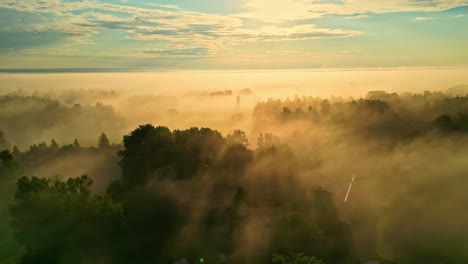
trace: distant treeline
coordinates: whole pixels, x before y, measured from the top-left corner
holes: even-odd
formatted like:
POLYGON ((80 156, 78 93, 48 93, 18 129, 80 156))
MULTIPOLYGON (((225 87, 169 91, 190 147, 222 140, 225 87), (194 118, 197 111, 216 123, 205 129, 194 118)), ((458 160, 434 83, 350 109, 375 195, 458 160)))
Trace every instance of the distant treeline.
POLYGON ((112 131, 113 134, 117 133, 121 133, 125 120, 114 111, 113 107, 104 105, 99 103, 93 106, 82 106, 78 104, 70 106, 57 100, 45 99, 41 97, 33 96, 26 96, 13 95, 9 96, 0 96, 0 129, 6 134, 9 141, 24 144, 22 145, 31 144, 31 139, 45 139, 50 140, 51 135, 59 135, 64 139, 68 139, 67 135, 95 135, 104 131, 112 131))
POLYGON ((311 97, 299 97, 282 101, 271 99, 265 102, 258 103, 254 110, 254 117, 258 125, 266 127, 270 125, 275 126, 274 122, 307 121, 316 126, 335 126, 355 136, 360 136, 365 139, 374 138, 383 138, 397 141, 414 139, 420 136, 430 134, 434 132, 447 133, 468 133, 468 96, 453 96, 438 92, 425 92, 421 94, 404 94, 400 95, 383 91, 372 91, 364 98, 355 100, 338 98, 326 99, 311 97))

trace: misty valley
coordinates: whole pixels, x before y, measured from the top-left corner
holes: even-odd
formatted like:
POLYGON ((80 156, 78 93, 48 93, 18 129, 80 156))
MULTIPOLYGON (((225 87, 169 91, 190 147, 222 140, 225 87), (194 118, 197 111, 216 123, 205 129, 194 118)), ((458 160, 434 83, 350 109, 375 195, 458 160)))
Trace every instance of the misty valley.
POLYGON ((0 264, 468 264, 468 29, 468 0, 0 0, 0 264))
POLYGON ((403 92, 399 93, 374 90, 357 97, 319 97, 307 95, 271 96, 260 95, 261 91, 246 88, 193 91, 178 95, 112 90, 11 90, 0 94, 0 263, 11 264, 110 264, 129 263, 186 264, 190 263, 289 264, 468 263, 468 215, 466 211, 468 178, 468 86, 459 85, 443 91, 403 92))

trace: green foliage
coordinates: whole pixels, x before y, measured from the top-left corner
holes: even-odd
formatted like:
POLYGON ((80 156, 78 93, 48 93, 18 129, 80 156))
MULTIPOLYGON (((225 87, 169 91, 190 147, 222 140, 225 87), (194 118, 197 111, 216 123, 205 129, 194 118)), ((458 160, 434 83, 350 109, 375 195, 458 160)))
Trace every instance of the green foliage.
POLYGON ((13 233, 10 226, 11 216, 10 218, 8 207, 13 197, 16 181, 21 175, 23 171, 11 153, 7 150, 0 152, 0 263, 9 259, 12 261, 17 258, 21 250, 18 244, 14 240, 13 233))
POLYGON ((306 205, 312 209, 307 215, 296 213, 291 213, 283 216, 277 220, 272 229, 270 252, 274 252, 282 254, 288 254, 291 252, 302 252, 308 255, 313 255, 329 262, 341 262, 349 260, 351 253, 351 246, 350 232, 345 224, 340 220, 330 193, 322 188, 318 188, 313 191, 312 200, 306 205))
POLYGON ((21 262, 25 264, 34 263, 117 263, 124 258, 119 250, 126 234, 126 226, 124 221, 122 208, 107 198, 92 195, 90 189, 93 181, 85 175, 77 178, 71 178, 64 182, 58 180, 23 177, 17 181, 17 188, 10 211, 13 218, 12 225, 14 229, 16 238, 27 250, 21 262))
POLYGON ((247 147, 249 146, 249 143, 245 132, 241 130, 234 130, 232 133, 232 134, 227 135, 226 140, 228 144, 233 145, 239 144, 244 146, 247 147))
MULTIPOLYGON (((236 180, 234 176, 242 174, 246 167, 253 159, 253 153, 241 144, 229 145, 219 132, 205 128, 195 128, 171 131, 165 127, 155 127, 151 125, 144 125, 135 130, 131 134, 124 137, 124 148, 119 154, 121 158, 120 164, 123 172, 122 179, 111 184, 108 189, 109 196, 122 203, 125 217, 133 233, 135 241, 139 249, 149 249, 137 257, 143 261, 149 260, 160 263, 169 261, 172 252, 181 252, 177 247, 168 248, 175 243, 175 237, 187 223, 193 213, 170 195, 142 187, 148 184, 168 181, 185 186, 184 181, 192 180, 200 175, 220 175, 224 178, 212 178, 225 185, 235 184, 236 180), (148 250, 155 247, 159 250, 148 250)), ((241 217, 237 214, 245 194, 245 190, 238 188, 231 203, 225 208, 212 208, 206 212, 195 212, 199 214, 205 214, 201 230, 184 239, 197 239, 201 243, 188 245, 185 252, 194 258, 199 254, 212 257, 216 256, 216 252, 230 252, 233 247, 233 234, 239 223, 241 217)), ((211 206, 216 205, 216 201, 211 201, 211 206)), ((184 195, 194 195, 180 191, 184 195)), ((200 201, 194 200, 192 204, 196 204, 200 201)), ((202 188, 198 192, 204 192, 202 188)))
MULTIPOLYGON (((259 135, 257 149, 251 151, 245 132, 236 130, 225 138, 217 131, 207 128, 175 130, 160 126, 142 125, 124 137, 122 148, 111 143, 104 133, 99 137, 98 147, 82 147, 76 139, 73 143, 59 146, 55 140, 39 143, 22 152, 17 148, 0 154, 0 262, 10 261, 24 264, 41 263, 73 264, 90 263, 170 263, 177 259, 213 263, 226 256, 229 263, 270 263, 273 252, 273 263, 357 263, 357 248, 363 249, 359 257, 375 254, 381 239, 401 263, 464 263, 468 261, 465 225, 468 220, 460 211, 464 200, 464 156, 450 160, 440 169, 442 177, 427 185, 412 179, 414 157, 404 157, 380 150, 382 143, 368 149, 368 140, 377 140, 381 143, 396 142, 401 149, 414 139, 421 139, 404 154, 418 155, 417 149, 431 140, 437 141, 439 136, 455 146, 456 155, 463 154, 463 134, 468 131, 468 98, 449 98, 437 93, 402 96, 383 92, 372 92, 364 99, 354 100, 324 99, 307 97, 263 102, 255 106, 254 117, 260 130, 293 124, 290 138, 279 138, 269 133, 259 135), (74 155, 87 157, 97 153, 109 158, 105 163, 114 165, 120 157, 121 176, 118 170, 112 176, 119 179, 107 186, 107 196, 99 196, 92 193, 93 180, 86 176, 64 180, 35 177, 20 177, 25 174, 20 165, 24 166, 28 175, 39 168, 49 168, 74 155), (340 197, 343 187, 338 174, 356 165, 363 173, 372 175, 356 183, 352 193, 352 202, 335 206, 331 192, 323 188, 310 189, 310 182, 319 183, 317 170, 326 170, 336 183, 323 184, 340 197), (369 161, 361 157, 347 159, 354 154, 376 155, 369 161), (384 216, 377 209, 383 203, 391 211, 384 216), (354 237, 354 246, 349 224, 359 228, 354 237), (394 167, 398 159, 405 159, 401 170, 394 167), (442 203, 432 197, 435 192, 446 200, 442 203), (394 188, 408 189, 408 194, 396 193, 394 188), (449 178, 449 172, 457 166, 456 176, 449 178), (18 244, 14 243, 11 221, 18 244), (321 132, 338 133, 329 137, 321 132), (364 138, 356 144, 347 142, 364 138), (378 196, 380 201, 366 201, 378 196), (360 160, 355 164, 347 161, 360 160)), ((85 117, 92 113, 102 118, 112 110, 100 105, 87 109, 76 104, 72 109, 49 100, 38 102, 33 99, 9 99, 29 101, 38 113, 51 113, 66 126, 64 118, 85 117)), ((48 130, 58 125, 46 116, 40 122, 19 119, 19 123, 48 130)), ((0 113, 0 125, 15 119, 0 113)), ((449 154, 441 151, 436 157, 442 160, 449 154)), ((423 183, 428 183, 430 177, 422 174, 423 183)), ((99 180, 106 177, 99 173, 94 179, 99 180)), ((277 134, 287 134, 286 127, 277 134)), ((105 127, 93 127, 101 132, 105 127)))
MULTIPOLYGON (((246 223, 245 210, 252 210, 252 203, 260 205, 254 200, 262 197, 239 186, 245 183, 243 176, 256 161, 268 169, 261 172, 271 183, 273 175, 280 181, 294 176, 291 171, 296 167, 292 153, 286 146, 274 146, 279 141, 269 133, 261 138, 262 149, 255 154, 243 144, 230 144, 216 131, 204 128, 171 131, 167 128, 144 125, 124 137, 124 148, 119 152, 122 177, 108 186, 108 196, 102 197, 91 194, 92 180, 86 176, 61 181, 56 179, 24 177, 18 181, 14 202, 11 207, 11 212, 16 238, 26 250, 21 263, 87 263, 97 260, 104 263, 125 263, 130 259, 134 262, 168 263, 182 255, 192 260, 204 256, 207 261, 215 261, 222 252, 228 256, 235 253, 238 246, 237 237, 246 223), (197 181, 208 182, 215 187, 196 186, 197 181), (177 193, 185 196, 190 200, 178 199, 177 193), (166 191, 164 186, 170 186, 171 191, 166 191)), ((316 191, 311 202, 297 196, 297 202, 307 202, 310 209, 300 209, 301 213, 287 215, 267 227, 272 232, 270 248, 258 252, 264 256, 276 251, 285 254, 291 252, 303 252, 309 255, 315 255, 325 260, 345 260, 349 253, 346 230, 339 219, 330 194, 323 191, 316 191)), ((92 151, 76 144, 53 148, 42 143, 32 147, 30 151, 18 154, 23 159, 30 157, 60 157, 68 153, 92 151)), ((295 195, 293 190, 270 189, 260 186, 286 208, 295 195)), ((94 151, 104 151, 102 146, 94 151)), ((237 257, 236 261, 243 261, 242 257, 237 257)), ((10 153, 6 158, 11 160, 10 153)), ((291 181, 288 185, 295 186, 291 181)))
POLYGON ((253 160, 253 154, 251 150, 247 149, 244 145, 237 144, 235 145, 228 146, 221 160, 225 172, 229 172, 233 173, 237 175, 242 174, 247 167, 253 160))
POLYGON ((216 254, 222 252, 226 254, 232 253, 235 248, 234 235, 235 231, 240 227, 243 220, 240 210, 245 203, 246 196, 246 192, 242 187, 238 187, 234 195, 227 208, 223 209, 213 209, 208 212, 204 218, 203 224, 201 227, 201 239, 200 251, 206 256, 216 256, 216 254))
POLYGON ((219 132, 206 128, 193 128, 186 130, 176 130, 172 132, 167 127, 154 127, 151 125, 144 125, 133 131, 130 135, 124 136, 124 150, 118 153, 122 158, 120 164, 123 171, 123 175, 122 180, 124 185, 130 187, 145 183, 152 178, 186 179, 195 176, 198 171, 212 166, 224 147, 225 141, 219 132))
POLYGON ((131 246, 130 251, 134 246, 136 250, 132 252, 132 261, 136 263, 142 263, 146 262, 153 263, 169 263, 170 258, 170 254, 173 249, 169 247, 175 235, 185 225, 188 214, 174 198, 147 190, 140 189, 137 191, 127 191, 121 202, 124 210, 124 217, 131 233, 131 241, 127 241, 131 246))
POLYGON ((327 261, 338 261, 348 259, 351 255, 351 249, 352 245, 350 228, 340 218, 337 210, 334 204, 331 193, 323 188, 316 188, 313 192, 312 200, 311 204, 313 215, 312 217, 314 221, 323 234, 321 241, 321 245, 324 246, 322 254, 318 256, 327 261))
POLYGON ((304 255, 303 253, 298 253, 300 254, 291 254, 291 256, 286 256, 282 255, 274 254, 272 259, 273 263, 284 264, 323 264, 325 263, 315 257, 309 256, 304 255))
POLYGON ((13 154, 8 150, 4 150, 0 152, 0 164, 2 167, 2 169, 11 169, 11 168, 16 166, 13 156, 13 154))
POLYGON ((306 219, 301 215, 297 213, 293 213, 281 217, 273 226, 273 232, 271 238, 271 243, 270 247, 272 252, 278 252, 282 254, 286 254, 290 252, 304 252, 307 254, 311 254, 317 251, 321 251, 320 246, 322 235, 321 231, 316 227, 312 221, 306 219))

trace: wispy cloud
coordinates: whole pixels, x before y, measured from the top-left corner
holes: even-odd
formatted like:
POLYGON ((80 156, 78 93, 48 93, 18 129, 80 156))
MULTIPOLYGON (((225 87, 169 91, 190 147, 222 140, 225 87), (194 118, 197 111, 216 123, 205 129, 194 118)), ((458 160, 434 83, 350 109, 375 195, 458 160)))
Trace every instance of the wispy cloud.
POLYGON ((364 15, 360 15, 345 17, 345 19, 355 19, 368 18, 368 15, 366 15, 362 14, 364 15))
POLYGON ((454 18, 460 18, 466 16, 463 14, 458 15, 454 16, 454 18))
POLYGON ((434 20, 437 18, 434 17, 417 17, 412 20, 419 21, 434 20))
MULTIPOLYGON (((128 37, 135 40, 156 41, 164 41, 172 43, 185 43, 198 46, 204 49, 214 51, 242 43, 264 41, 275 41, 298 40, 322 38, 335 38, 355 36, 361 32, 348 30, 320 28, 312 24, 283 27, 279 24, 267 24, 252 28, 243 28, 243 19, 234 15, 222 15, 185 11, 176 6, 171 6, 156 4, 147 4, 157 8, 143 8, 85 1, 79 2, 62 2, 58 0, 5 0, 0 6, 27 12, 42 13, 50 13, 51 15, 41 23, 29 25, 28 31, 39 32, 45 32, 56 31, 70 34, 68 40, 81 44, 93 44, 92 37, 97 35, 104 29, 116 30, 128 33, 128 37), (172 10, 164 10, 158 8, 167 8, 172 10), (128 14, 123 16, 118 14, 128 14), (90 10, 85 12, 81 10, 90 10)), ((175 49, 172 53, 167 50, 160 50, 151 54, 181 56, 184 51, 175 49)), ((189 56, 201 56, 206 54, 200 52, 194 52, 189 56)), ((196 50, 186 50, 187 52, 196 50)))
POLYGON ((139 53, 154 55, 160 57, 194 57, 205 56, 209 55, 209 49, 205 47, 196 47, 196 48, 168 49, 142 50, 137 51, 135 52, 139 53))
MULTIPOLYGON (((106 2, 110 0, 84 0, 80 1, 62 0, 0 0, 0 10, 14 11, 25 16, 41 17, 37 20, 25 20, 12 26, 2 25, 0 32, 0 52, 16 52, 26 55, 68 56, 125 57, 137 58, 196 57, 210 57, 223 56, 233 50, 238 51, 245 47, 267 45, 271 42, 284 42, 277 45, 284 46, 287 51, 288 42, 296 41, 297 47, 310 43, 304 40, 339 38, 347 38, 363 34, 359 31, 340 28, 334 24, 314 24, 317 19, 332 15, 338 15, 347 19, 366 19, 369 15, 376 16, 382 13, 418 11, 423 12, 425 17, 415 17, 414 22, 435 19, 437 15, 428 13, 466 5, 466 0, 276 0, 242 0, 243 6, 247 2, 246 12, 224 15, 206 11, 190 11, 182 2, 180 6, 164 4, 170 1, 155 3, 134 4, 138 1, 121 0, 106 2), (111 45, 112 50, 106 52, 98 45, 94 48, 91 44, 101 44, 109 35, 118 45, 111 45)), ((300 56, 313 54, 306 51, 295 51, 293 47, 292 51, 270 52, 264 56, 300 56)))
POLYGON ((159 8, 176 9, 181 9, 181 8, 175 5, 167 5, 163 4, 149 3, 145 3, 146 6, 150 6, 159 8))
POLYGON ((338 1, 334 0, 277 0, 273 1, 269 0, 248 0, 248 6, 252 11, 243 16, 258 18, 268 21, 282 21, 290 19, 300 19, 317 18, 332 14, 345 15, 352 17, 357 14, 375 13, 373 14, 399 12, 435 12, 466 5, 468 4, 465 0, 439 0, 435 1, 431 0, 342 0, 338 1))

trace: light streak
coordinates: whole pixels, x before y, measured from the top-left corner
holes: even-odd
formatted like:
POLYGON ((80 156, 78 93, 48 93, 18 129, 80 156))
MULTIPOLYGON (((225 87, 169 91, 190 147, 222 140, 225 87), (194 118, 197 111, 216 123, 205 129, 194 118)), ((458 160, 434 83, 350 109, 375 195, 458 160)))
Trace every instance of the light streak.
POLYGON ((354 181, 355 177, 355 176, 354 174, 350 183, 345 197, 344 202, 347 202, 348 197, 354 181))

